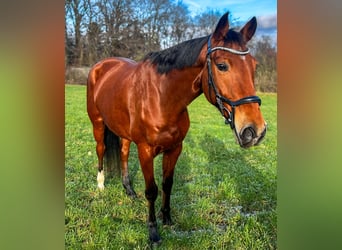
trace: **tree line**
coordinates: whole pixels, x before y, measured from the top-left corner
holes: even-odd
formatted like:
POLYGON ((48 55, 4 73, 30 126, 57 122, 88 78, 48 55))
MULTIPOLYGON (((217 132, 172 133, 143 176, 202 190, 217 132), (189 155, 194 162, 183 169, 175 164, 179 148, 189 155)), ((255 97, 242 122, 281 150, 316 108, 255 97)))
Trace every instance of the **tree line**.
MULTIPOLYGON (((181 1, 163 0, 65 0, 65 61, 66 67, 74 66, 79 67, 92 65, 104 58, 115 56, 127 57, 135 60, 139 60, 150 51, 155 51, 170 47, 183 41, 202 36, 208 35, 213 32, 214 27, 224 11, 210 9, 195 16, 192 16, 187 5, 181 1)), ((255 55, 260 55, 260 59, 257 58, 261 67, 267 67, 270 76, 276 69, 276 49, 272 45, 269 37, 263 37, 261 40, 253 41, 251 45, 255 55)), ((231 19, 230 21, 233 25, 238 24, 237 20, 231 19)))

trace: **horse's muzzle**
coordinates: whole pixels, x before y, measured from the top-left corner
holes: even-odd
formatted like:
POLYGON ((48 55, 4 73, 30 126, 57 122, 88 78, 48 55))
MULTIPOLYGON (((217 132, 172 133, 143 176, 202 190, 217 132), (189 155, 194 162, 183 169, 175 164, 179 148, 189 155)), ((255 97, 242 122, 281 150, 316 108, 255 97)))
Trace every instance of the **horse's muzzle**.
POLYGON ((267 127, 266 123, 265 126, 261 133, 258 135, 254 127, 252 126, 244 127, 246 128, 242 129, 238 136, 238 141, 241 147, 246 148, 253 146, 255 146, 259 144, 265 136, 267 128, 267 127))

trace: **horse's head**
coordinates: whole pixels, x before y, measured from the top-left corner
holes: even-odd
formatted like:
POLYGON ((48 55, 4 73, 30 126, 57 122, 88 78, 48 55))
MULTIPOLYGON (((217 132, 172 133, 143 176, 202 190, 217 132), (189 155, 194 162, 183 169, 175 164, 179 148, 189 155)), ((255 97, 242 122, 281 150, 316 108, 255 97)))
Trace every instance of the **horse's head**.
POLYGON ((207 61, 207 69, 204 74, 202 85, 203 92, 208 100, 220 110, 226 121, 234 131, 238 143, 245 148, 258 144, 266 134, 266 125, 260 110, 261 101, 259 97, 255 96, 256 93, 254 85, 254 75, 256 68, 256 59, 250 54, 246 44, 253 36, 257 25, 255 16, 239 31, 229 30, 228 13, 221 17, 214 32, 209 38, 208 42, 207 61))

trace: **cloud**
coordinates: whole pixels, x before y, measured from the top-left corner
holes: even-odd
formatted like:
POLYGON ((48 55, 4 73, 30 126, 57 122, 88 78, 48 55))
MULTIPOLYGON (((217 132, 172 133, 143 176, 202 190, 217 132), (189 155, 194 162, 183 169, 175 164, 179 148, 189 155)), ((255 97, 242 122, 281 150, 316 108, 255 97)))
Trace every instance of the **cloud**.
POLYGON ((268 36, 270 37, 272 42, 276 45, 277 43, 277 14, 270 14, 272 15, 268 15, 258 16, 257 19, 258 26, 257 27, 257 37, 268 36))
POLYGON ((197 3, 195 2, 197 1, 188 0, 184 0, 184 3, 190 7, 191 8, 197 9, 201 7, 201 5, 197 3))
POLYGON ((257 17, 258 25, 260 29, 277 29, 277 14, 271 14, 273 15, 269 15, 261 16, 257 17))

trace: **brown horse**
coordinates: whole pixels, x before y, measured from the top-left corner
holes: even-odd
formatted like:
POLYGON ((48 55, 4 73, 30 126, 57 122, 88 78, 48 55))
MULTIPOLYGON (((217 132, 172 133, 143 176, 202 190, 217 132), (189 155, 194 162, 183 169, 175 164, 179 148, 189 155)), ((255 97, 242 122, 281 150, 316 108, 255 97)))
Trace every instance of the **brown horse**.
POLYGON ((227 12, 220 19, 212 35, 187 41, 163 51, 149 53, 140 63, 124 58, 110 58, 97 63, 91 70, 88 77, 87 92, 87 110, 93 126, 93 131, 96 142, 96 150, 98 158, 98 185, 99 189, 104 189, 104 164, 107 177, 115 168, 121 172, 123 185, 128 195, 134 197, 136 196, 130 181, 128 171, 128 158, 131 141, 137 145, 140 164, 145 180, 145 196, 148 202, 148 219, 149 239, 156 244, 161 241, 157 228, 155 212, 155 203, 158 193, 158 188, 154 180, 153 160, 156 155, 163 153, 162 167, 163 171, 162 191, 162 206, 161 211, 164 224, 171 225, 170 206, 170 197, 175 165, 182 150, 182 143, 187 133, 190 124, 187 110, 187 106, 203 92, 208 101, 217 107, 234 132, 237 141, 241 147, 246 148, 258 144, 265 135, 266 131, 266 123, 263 118, 259 107, 261 103, 260 97, 255 96, 254 79, 256 61, 249 53, 246 44, 254 35, 256 28, 256 20, 254 16, 239 32, 229 28, 227 12))

